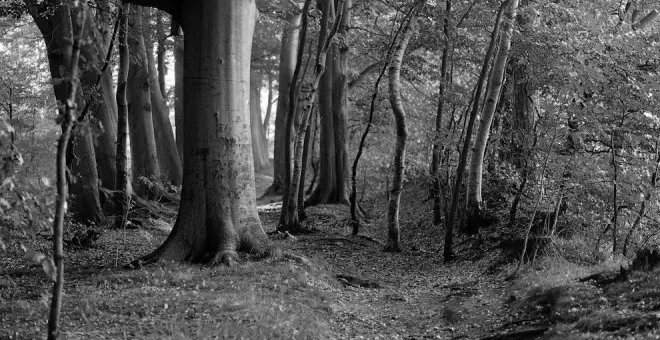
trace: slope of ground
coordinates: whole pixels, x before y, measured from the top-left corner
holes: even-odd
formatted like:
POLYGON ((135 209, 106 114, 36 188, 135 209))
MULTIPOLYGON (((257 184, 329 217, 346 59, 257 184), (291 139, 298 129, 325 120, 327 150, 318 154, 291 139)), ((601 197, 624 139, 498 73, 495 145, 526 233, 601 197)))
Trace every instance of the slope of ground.
MULTIPOLYGON (((517 280, 506 281, 512 265, 497 266, 499 253, 491 250, 475 257, 470 241, 459 241, 457 261, 444 265, 440 256, 442 232, 431 228, 429 207, 423 186, 409 185, 404 192, 401 220, 404 252, 396 254, 382 252, 385 225, 382 217, 365 224, 360 237, 347 236, 347 208, 340 206, 309 207, 307 225, 316 231, 310 235, 290 236, 273 234, 274 239, 284 250, 301 256, 255 262, 248 260, 232 268, 164 264, 132 270, 122 269, 122 265, 155 248, 166 236, 173 220, 144 218, 141 227, 119 231, 106 231, 92 248, 67 248, 67 269, 62 325, 68 339, 205 339, 209 338, 250 339, 492 339, 656 337, 660 305, 659 280, 655 274, 632 274, 625 280, 602 285, 576 280, 604 268, 569 265, 557 266, 558 259, 540 261, 537 266, 546 269, 524 271, 517 280)), ((50 284, 39 266, 33 266, 23 259, 16 243, 4 253, 5 260, 0 265, 0 338, 15 339, 41 338, 45 333, 50 284)), ((279 215, 277 197, 260 198, 260 215, 267 232, 274 232, 279 215)), ((375 196, 364 205, 371 216, 384 216, 385 198, 375 196)), ((268 176, 258 174, 257 181, 260 191, 269 184, 268 176)), ((39 240, 36 246, 47 252, 48 240, 39 240)))

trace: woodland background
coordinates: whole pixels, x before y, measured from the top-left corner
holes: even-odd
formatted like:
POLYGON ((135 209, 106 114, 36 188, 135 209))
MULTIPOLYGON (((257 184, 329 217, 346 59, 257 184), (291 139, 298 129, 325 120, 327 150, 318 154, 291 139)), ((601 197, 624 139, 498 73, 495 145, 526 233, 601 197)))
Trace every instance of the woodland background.
MULTIPOLYGON (((70 189, 64 239, 76 289, 100 284, 128 292, 124 299, 149 304, 130 290, 163 284, 156 300, 163 301, 177 284, 189 288, 175 304, 185 306, 204 281, 222 292, 226 280, 244 280, 259 292, 268 281, 302 285, 298 296, 279 297, 283 307, 264 307, 252 298, 248 307, 219 302, 214 313, 246 312, 253 326, 233 328, 241 318, 226 320, 230 337, 317 337, 294 312, 310 307, 313 294, 329 294, 315 310, 322 314, 313 323, 319 337, 467 337, 498 336, 510 332, 512 338, 569 333, 617 337, 636 332, 648 336, 656 335, 658 296, 653 275, 630 272, 651 267, 660 259, 657 251, 660 217, 656 183, 660 159, 659 143, 658 4, 645 0, 563 1, 528 0, 490 1, 257 1, 250 74, 250 128, 260 216, 272 242, 306 256, 284 257, 293 263, 243 264, 237 269, 212 269, 175 265, 124 272, 120 267, 154 249, 170 231, 180 199, 183 155, 182 78, 183 36, 176 22, 163 11, 131 5, 128 15, 128 120, 131 206, 122 207, 117 198, 117 94, 121 70, 117 34, 122 4, 102 0, 87 2, 88 33, 81 35, 81 104, 67 163, 70 189), (441 307, 431 316, 407 309, 396 320, 385 310, 396 304, 432 303, 432 286, 443 290, 441 307), (365 298, 363 290, 376 290, 373 320, 346 321, 365 298), (258 313, 265 308, 280 308, 280 318, 292 317, 291 326, 268 331, 260 326, 281 322, 258 313), (421 267, 403 271, 409 261, 379 253, 384 250, 418 258, 421 267), (475 298, 494 310, 493 315, 481 315, 475 298), (481 319, 490 326, 489 334, 473 328, 481 319), (323 74, 317 69, 319 54, 326 54, 323 74), (623 296, 632 285, 641 296, 623 296), (389 273, 400 273, 402 282, 391 278, 389 273), (406 279, 416 283, 403 290, 406 279)), ((16 289, 24 279, 33 290, 44 289, 55 269, 49 244, 55 217, 55 151, 61 123, 53 90, 63 79, 53 79, 47 56, 59 33, 48 32, 48 11, 30 11, 31 1, 0 2, 0 249, 9 260, 0 275, 0 305, 6 315, 17 313, 2 336, 29 337, 38 333, 20 333, 22 323, 36 318, 35 293, 16 289)), ((73 338, 85 336, 93 323, 70 320, 109 317, 89 300, 64 312, 73 338)), ((123 334, 149 338, 155 330, 136 331, 134 315, 106 329, 110 338, 123 334)), ((187 324, 172 316, 190 313, 187 308, 173 311, 160 302, 162 316, 150 309, 137 319, 167 320, 166 325, 187 324)), ((218 329, 181 327, 156 336, 206 337, 218 329)))

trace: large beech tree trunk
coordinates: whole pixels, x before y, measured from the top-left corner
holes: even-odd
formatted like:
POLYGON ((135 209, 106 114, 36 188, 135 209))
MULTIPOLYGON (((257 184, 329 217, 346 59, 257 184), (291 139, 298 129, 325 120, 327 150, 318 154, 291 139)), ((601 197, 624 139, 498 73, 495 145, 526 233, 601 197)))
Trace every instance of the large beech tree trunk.
POLYGON ((511 39, 513 31, 513 27, 518 5, 518 0, 511 0, 504 15, 502 34, 500 41, 499 49, 492 68, 487 89, 486 98, 472 154, 468 193, 468 201, 466 233, 472 234, 476 234, 482 223, 484 211, 484 205, 482 193, 483 162, 490 130, 494 115, 500 96, 507 59, 511 43, 511 39))
POLYGON ((257 213, 250 133, 249 105, 250 53, 256 8, 253 0, 226 0, 222 1, 195 1, 169 8, 159 1, 137 1, 142 4, 159 6, 180 17, 185 32, 184 45, 184 169, 181 200, 177 220, 167 240, 154 252, 142 259, 147 262, 159 260, 198 262, 206 261, 232 263, 240 250, 263 254, 271 254, 271 248, 257 213))
POLYGON ((267 195, 283 194, 284 190, 286 174, 290 165, 291 160, 285 157, 285 148, 290 147, 286 139, 286 123, 290 105, 288 95, 293 76, 297 55, 299 40, 299 33, 301 20, 301 16, 296 9, 287 6, 290 6, 288 1, 284 1, 287 12, 286 21, 284 25, 281 46, 278 85, 278 100, 275 119, 274 158, 273 183, 266 192, 267 195))
POLYGON ((135 34, 129 34, 128 39, 129 49, 131 53, 128 79, 129 95, 129 131, 131 148, 132 174, 133 188, 140 197, 154 198, 158 190, 153 190, 152 184, 161 185, 161 175, 157 153, 152 114, 151 89, 149 77, 147 55, 143 36, 142 21, 142 7, 136 7, 129 13, 129 22, 130 30, 135 34), (149 180, 144 182, 143 177, 149 180))
MULTIPOLYGON (((338 39, 339 43, 330 47, 326 64, 327 71, 323 76, 319 89, 320 137, 320 163, 319 184, 306 203, 312 205, 322 203, 337 203, 348 204, 349 193, 348 186, 349 173, 347 129, 348 99, 348 47, 345 39, 338 39)), ((337 33, 345 36, 348 32, 350 21, 350 1, 344 1, 343 12, 341 16, 341 22, 337 33)), ((331 19, 336 15, 335 8, 338 4, 337 0, 330 4, 329 15, 331 19)))
MULTIPOLYGON (((71 145, 68 150, 67 163, 75 180, 70 183, 69 192, 71 194, 69 211, 73 213, 76 219, 83 221, 103 222, 105 217, 101 208, 98 187, 98 178, 92 131, 86 124, 79 125, 73 130, 71 145)), ((73 35, 74 29, 67 7, 60 2, 54 0, 43 4, 47 6, 54 6, 54 11, 47 10, 42 12, 42 6, 31 6, 30 13, 42 34, 46 45, 50 73, 53 80, 53 86, 55 97, 59 103, 64 103, 68 96, 68 82, 62 80, 68 76, 65 72, 70 69, 73 35)), ((84 100, 79 92, 76 96, 78 107, 84 107, 84 100)), ((84 83, 82 91, 91 90, 88 84, 84 83)))
POLYGON ((146 52, 149 77, 149 82, 153 124, 155 140, 162 182, 169 182, 175 185, 180 185, 182 174, 182 167, 181 160, 179 156, 172 126, 169 117, 169 110, 159 83, 159 73, 153 51, 152 44, 146 44, 146 52))
POLYGON ((261 82, 261 75, 255 71, 251 71, 250 88, 250 113, 251 135, 253 158, 255 171, 260 171, 269 167, 270 163, 268 153, 267 142, 261 116, 261 102, 260 98, 261 82))
POLYGON ((425 5, 427 0, 417 0, 412 11, 410 18, 402 33, 402 37, 393 55, 392 63, 389 68, 389 98, 396 124, 396 143, 394 152, 392 168, 393 174, 392 187, 389 194, 387 217, 388 235, 384 251, 397 252, 401 251, 400 244, 399 209, 400 197, 403 187, 403 183, 405 167, 405 156, 407 136, 406 116, 401 97, 401 88, 400 79, 401 67, 406 49, 412 35, 414 26, 417 20, 418 14, 425 5))

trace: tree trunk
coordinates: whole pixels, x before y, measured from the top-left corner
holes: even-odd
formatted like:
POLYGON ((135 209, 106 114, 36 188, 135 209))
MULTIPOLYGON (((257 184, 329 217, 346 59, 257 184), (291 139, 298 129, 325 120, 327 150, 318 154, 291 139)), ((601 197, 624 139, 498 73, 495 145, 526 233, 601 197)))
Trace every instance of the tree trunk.
MULTIPOLYGON (((91 129, 87 126, 79 125, 72 132, 72 139, 67 152, 67 163, 74 178, 69 188, 70 198, 70 210, 76 219, 82 221, 103 222, 105 217, 101 208, 98 187, 98 176, 91 129)), ((41 13, 37 7, 32 8, 30 13, 42 34, 46 45, 50 73, 53 80, 53 86, 55 97, 59 103, 65 103, 68 97, 68 82, 62 80, 68 76, 65 72, 70 69, 73 35, 73 29, 69 14, 66 6, 56 6, 57 10, 53 12, 41 13)), ((79 92, 76 96, 78 107, 84 107, 84 100, 79 92)), ((83 92, 89 88, 83 88, 83 92)))
POLYGON ((146 46, 146 52, 149 77, 149 83, 154 133, 160 170, 161 174, 161 179, 164 183, 169 182, 175 185, 181 185, 182 169, 181 160, 179 156, 172 126, 169 118, 170 114, 164 96, 159 83, 159 71, 156 66, 160 67, 160 60, 158 66, 154 58, 152 44, 148 43, 146 46))
POLYGON ((121 10, 121 15, 118 39, 118 52, 119 56, 117 89, 116 98, 118 113, 116 159, 117 178, 116 179, 116 189, 118 193, 115 198, 116 213, 118 217, 115 222, 115 227, 119 229, 124 228, 129 208, 130 199, 129 182, 128 151, 128 113, 127 90, 127 84, 129 69, 129 55, 127 38, 128 32, 128 14, 130 10, 130 5, 124 3, 121 10))
POLYGON ((116 169, 115 164, 117 117, 117 109, 113 87, 112 72, 111 67, 102 72, 103 64, 105 63, 106 51, 111 48, 110 43, 112 36, 111 21, 108 4, 103 2, 98 2, 101 9, 97 11, 96 19, 90 15, 86 15, 87 38, 91 42, 81 45, 81 85, 85 88, 95 89, 98 81, 99 90, 85 91, 92 94, 86 98, 89 104, 94 142, 95 157, 101 186, 111 189, 115 188, 116 169), (98 76, 102 76, 99 82, 98 76))
POLYGON ((268 146, 270 120, 271 120, 273 101, 274 103, 273 94, 273 76, 271 72, 268 72, 268 91, 267 102, 266 113, 263 122, 264 133, 266 140, 266 146, 268 146))
POLYGON ((414 26, 417 20, 418 14, 426 4, 426 0, 417 0, 412 11, 408 24, 404 28, 401 39, 394 53, 392 62, 389 68, 389 98, 396 124, 396 143, 394 152, 392 168, 393 172, 392 188, 389 193, 387 217, 388 235, 387 241, 384 251, 393 252, 400 252, 399 204, 403 183, 405 168, 405 156, 407 136, 406 116, 401 97, 401 88, 400 79, 401 67, 406 49, 412 35, 414 26))
MULTIPOLYGON (((321 120, 320 129, 320 162, 319 185, 307 202, 307 206, 322 203, 334 203, 349 204, 349 189, 348 185, 349 173, 347 127, 348 103, 347 97, 348 93, 348 51, 347 38, 338 39, 337 45, 331 47, 327 60, 326 70, 330 71, 325 73, 321 81, 319 99, 319 108, 321 120)), ((344 0, 343 11, 337 34, 345 37, 348 33, 350 22, 350 10, 353 2, 344 0)), ((330 15, 334 17, 334 7, 330 15)), ((335 6, 339 3, 335 0, 335 6)))
MULTIPOLYGON (((296 138, 294 142, 293 169, 285 197, 286 202, 282 206, 282 213, 280 222, 279 231, 297 232, 301 229, 299 211, 299 202, 300 186, 304 185, 303 170, 304 141, 315 99, 321 80, 324 75, 328 53, 335 30, 329 28, 331 18, 332 2, 321 3, 323 12, 313 75, 310 82, 301 87, 299 97, 299 103, 289 110, 289 124, 296 120, 296 138), (292 119, 296 111, 298 107, 300 117, 296 117, 292 119)), ((302 17, 301 41, 305 41, 307 25, 308 12, 311 0, 307 0, 304 5, 302 17)), ((298 77, 301 67, 301 58, 304 45, 300 45, 294 73, 294 77, 298 77)), ((292 101, 293 92, 289 92, 289 100, 292 101)), ((296 89, 294 80, 292 89, 296 89)))
POLYGON ((450 85, 451 78, 450 57, 452 48, 451 44, 452 40, 450 28, 451 22, 451 0, 445 0, 445 7, 443 31, 445 40, 445 46, 443 50, 440 85, 439 87, 438 102, 435 125, 435 141, 433 145, 431 168, 432 184, 431 192, 434 200, 433 209, 433 222, 434 226, 438 226, 441 222, 443 209, 442 209, 441 174, 440 164, 444 149, 444 146, 440 144, 444 139, 445 134, 442 121, 447 87, 450 85))
POLYGON ((265 135, 265 131, 262 124, 260 92, 261 88, 261 75, 255 71, 251 71, 250 88, 250 121, 251 135, 253 158, 255 171, 261 171, 269 167, 270 163, 268 155, 267 142, 265 135))
MULTIPOLYGON (((64 81, 68 89, 67 100, 63 102, 63 106, 58 107, 59 118, 62 131, 58 141, 56 161, 57 193, 55 213, 53 224, 53 257, 52 262, 44 262, 50 264, 51 276, 54 280, 48 323, 48 340, 55 340, 60 338, 59 322, 63 296, 64 280, 64 252, 63 245, 64 219, 66 212, 66 204, 68 193, 66 167, 66 160, 67 146, 76 118, 77 110, 76 101, 78 70, 78 62, 80 58, 80 46, 84 36, 84 32, 86 8, 83 3, 78 11, 78 18, 82 22, 71 52, 72 57, 68 64, 72 67, 66 70, 70 78, 64 81)), ((65 16, 62 25, 72 26, 71 16, 65 16)), ((68 15, 70 11, 69 6, 62 6, 68 15)))
POLYGON ((183 43, 178 39, 176 40, 174 49, 175 55, 175 117, 176 141, 177 149, 181 164, 183 164, 183 139, 184 141, 183 132, 184 131, 183 124, 183 105, 184 101, 183 97, 184 93, 183 67, 184 53, 183 43))
POLYGON ((286 140, 286 129, 287 115, 289 111, 289 88, 292 81, 298 51, 301 16, 296 10, 287 8, 286 22, 284 24, 280 57, 278 88, 279 91, 275 122, 273 183, 266 192, 267 195, 283 194, 285 186, 285 179, 291 160, 284 157, 286 148, 290 146, 286 140))
POLYGON ((132 181, 134 190, 139 196, 153 199, 158 191, 153 189, 153 184, 161 185, 161 175, 157 153, 152 116, 151 89, 149 78, 148 64, 142 26, 142 7, 137 7, 129 13, 129 22, 130 30, 135 34, 129 34, 128 38, 129 48, 131 53, 128 80, 129 92, 129 122, 132 168, 132 181))
POLYGON ((483 164, 485 152, 490 130, 494 115, 500 96, 507 59, 511 43, 511 39, 518 5, 518 0, 511 0, 504 15, 502 34, 500 41, 499 49, 492 68, 485 102, 478 131, 476 135, 475 142, 472 155, 468 194, 467 224, 465 232, 469 234, 476 234, 483 223, 484 205, 482 194, 483 164))
POLYGON ((237 251, 246 251, 265 255, 273 252, 257 214, 249 123, 249 104, 250 54, 256 8, 253 0, 227 0, 222 1, 197 1, 181 6, 182 25, 185 31, 184 46, 184 173, 182 189, 182 197, 177 220, 167 240, 156 251, 142 259, 146 261, 166 260, 196 262, 208 261, 231 264, 237 257, 237 251))
POLYGON ((165 58, 166 56, 166 37, 165 29, 164 14, 160 11, 156 13, 157 45, 157 71, 158 87, 164 99, 167 95, 165 84, 165 76, 167 72, 167 66, 165 58))

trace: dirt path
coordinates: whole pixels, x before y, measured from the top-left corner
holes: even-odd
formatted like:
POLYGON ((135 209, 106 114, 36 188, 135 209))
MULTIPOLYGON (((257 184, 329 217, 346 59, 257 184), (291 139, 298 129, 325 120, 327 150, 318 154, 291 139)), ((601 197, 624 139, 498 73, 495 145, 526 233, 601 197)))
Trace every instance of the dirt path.
MULTIPOLYGON (((309 208, 306 225, 316 230, 313 234, 300 236, 285 241, 285 245, 290 251, 307 257, 324 267, 341 282, 341 289, 332 292, 336 298, 331 304, 333 329, 341 338, 370 339, 474 338, 488 335, 500 325, 509 320, 507 308, 505 304, 506 288, 502 277, 483 275, 490 264, 486 259, 473 262, 457 261, 449 265, 443 264, 440 254, 434 251, 417 250, 400 253, 384 253, 382 238, 384 224, 377 220, 364 226, 360 237, 349 236, 347 207, 323 205, 309 208)), ((280 203, 271 198, 263 198, 260 207, 260 215, 267 232, 274 232, 279 214, 280 203)), ((257 180, 258 192, 266 190, 258 183, 269 183, 268 177, 261 175, 263 180, 257 180)))

